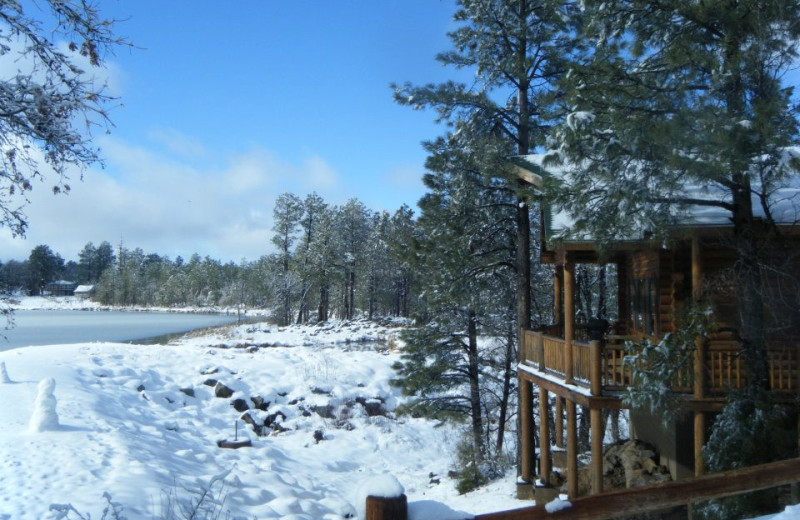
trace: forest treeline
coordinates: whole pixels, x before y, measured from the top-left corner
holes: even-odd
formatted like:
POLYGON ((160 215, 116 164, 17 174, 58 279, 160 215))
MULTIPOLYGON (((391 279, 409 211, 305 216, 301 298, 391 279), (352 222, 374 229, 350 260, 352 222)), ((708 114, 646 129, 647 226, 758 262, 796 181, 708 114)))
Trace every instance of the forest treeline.
POLYGON ((405 205, 393 213, 369 210, 360 200, 352 199, 340 206, 327 204, 319 195, 312 193, 303 199, 291 193, 279 195, 275 203, 272 244, 274 252, 253 261, 227 262, 196 254, 187 259, 174 258, 104 241, 98 245, 86 243, 77 260, 66 260, 47 245, 35 246, 26 260, 10 260, 0 265, 0 290, 6 293, 43 294, 46 284, 59 280, 96 285, 94 300, 107 305, 174 306, 228 306, 270 308, 279 324, 299 323, 336 318, 351 319, 362 313, 366 316, 410 316, 414 284, 412 243, 419 232, 413 211, 405 205))

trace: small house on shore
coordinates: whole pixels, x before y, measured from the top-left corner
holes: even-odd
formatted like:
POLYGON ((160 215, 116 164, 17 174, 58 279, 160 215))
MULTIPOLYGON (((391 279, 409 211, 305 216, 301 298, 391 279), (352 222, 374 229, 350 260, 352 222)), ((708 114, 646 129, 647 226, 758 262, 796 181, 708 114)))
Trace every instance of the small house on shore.
POLYGON ((75 297, 83 299, 88 299, 95 294, 95 285, 78 285, 75 289, 73 293, 75 297))
MULTIPOLYGON (((713 309, 716 326, 709 336, 697 339, 689 368, 666 383, 680 404, 680 417, 666 428, 660 418, 639 410, 631 411, 631 436, 655 445, 674 479, 703 474, 702 449, 717 413, 721 411, 729 391, 746 386, 748 373, 742 354, 734 271, 737 257, 732 238, 733 228, 727 215, 707 211, 669 230, 668 239, 655 242, 647 236, 601 245, 590 237, 556 240, 558 233, 570 224, 569 215, 556 213, 544 199, 540 216, 541 262, 553 266, 553 322, 534 330, 522 330, 518 370, 521 456, 519 469, 521 481, 532 488, 536 479, 547 482, 553 467, 552 446, 566 449, 567 488, 571 499, 578 496, 578 437, 577 405, 589 411, 591 446, 591 493, 603 492, 604 411, 629 408, 622 396, 632 383, 633 366, 626 361, 626 343, 646 340, 656 343, 678 328, 676 318, 682 309, 701 300, 713 309), (615 319, 607 327, 598 321, 577 323, 575 265, 601 263, 615 266, 617 278, 615 319), (536 423, 534 390, 538 391, 538 418, 555 417, 553 432, 546 418, 536 423), (539 464, 536 468, 535 436, 539 438, 539 464)), ((800 319, 795 298, 765 298, 768 390, 794 413, 800 394, 800 319)), ((541 155, 516 158, 512 167, 518 177, 540 190, 546 177, 560 173, 544 167, 541 155)), ((800 270, 800 228, 793 213, 789 219, 775 222, 789 247, 783 251, 795 276, 800 270)), ((765 271, 763 285, 780 293, 781 278, 765 271)))
POLYGON ((63 280, 60 280, 52 282, 45 285, 44 292, 52 296, 72 296, 78 285, 74 282, 63 280))

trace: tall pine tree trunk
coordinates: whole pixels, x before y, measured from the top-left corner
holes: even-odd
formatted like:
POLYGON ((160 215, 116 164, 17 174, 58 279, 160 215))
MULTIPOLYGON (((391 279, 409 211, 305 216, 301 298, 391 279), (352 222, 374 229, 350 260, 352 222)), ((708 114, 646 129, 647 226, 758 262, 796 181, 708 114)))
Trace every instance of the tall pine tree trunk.
MULTIPOLYGON (((747 385, 754 389, 768 389, 767 351, 764 322, 764 307, 758 249, 752 203, 752 188, 748 174, 749 162, 748 158, 751 145, 746 136, 733 127, 732 143, 735 149, 731 155, 732 189, 734 240, 738 263, 737 291, 740 320, 740 333, 742 345, 742 355, 748 376, 747 385)), ((741 74, 732 73, 740 70, 742 40, 732 27, 726 39, 724 59, 726 71, 730 71, 725 87, 728 114, 731 121, 738 121, 745 118, 746 91, 741 74)))
MULTIPOLYGON (((495 449, 496 456, 500 456, 503 448, 509 401, 511 395, 513 382, 515 378, 515 374, 513 368, 513 364, 516 359, 515 348, 514 350, 516 335, 511 321, 509 321, 509 328, 506 340, 506 348, 503 371, 503 382, 498 421, 498 428, 495 449)), ((514 312, 510 309, 509 315, 514 312)))
POLYGON ((470 309, 468 313, 468 343, 467 347, 468 361, 468 369, 470 392, 471 420, 473 440, 476 454, 479 459, 483 460, 485 453, 483 439, 482 410, 480 397, 479 366, 479 357, 477 341, 477 316, 475 311, 470 309))

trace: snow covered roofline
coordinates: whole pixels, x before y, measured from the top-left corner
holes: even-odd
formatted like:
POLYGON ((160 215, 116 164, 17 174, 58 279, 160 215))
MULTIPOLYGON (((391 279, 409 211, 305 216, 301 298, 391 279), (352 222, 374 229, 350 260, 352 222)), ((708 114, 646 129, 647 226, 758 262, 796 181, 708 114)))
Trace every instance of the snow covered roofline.
MULTIPOLYGON (((510 168, 513 174, 542 193, 546 179, 551 179, 569 182, 573 165, 567 164, 557 165, 547 164, 546 157, 551 156, 556 152, 516 156, 509 159, 510 168)), ((800 226, 800 175, 794 174, 786 179, 782 186, 771 189, 769 193, 771 217, 778 226, 800 226)), ((732 228, 731 213, 720 206, 688 205, 676 214, 678 223, 675 227, 684 229, 711 228, 732 228)), ((564 238, 564 234, 571 230, 576 219, 569 211, 563 208, 556 208, 544 198, 542 204, 545 239, 564 238)), ((706 186, 687 184, 683 189, 687 199, 731 201, 731 194, 718 186, 706 186)), ((759 196, 761 185, 754 182, 752 198, 754 217, 765 220, 766 214, 759 196)), ((800 161, 800 147, 791 147, 783 151, 783 162, 800 161)), ((570 236, 568 242, 590 243, 594 241, 593 236, 570 236)), ((643 240, 643 236, 621 237, 621 241, 630 241, 643 240)))

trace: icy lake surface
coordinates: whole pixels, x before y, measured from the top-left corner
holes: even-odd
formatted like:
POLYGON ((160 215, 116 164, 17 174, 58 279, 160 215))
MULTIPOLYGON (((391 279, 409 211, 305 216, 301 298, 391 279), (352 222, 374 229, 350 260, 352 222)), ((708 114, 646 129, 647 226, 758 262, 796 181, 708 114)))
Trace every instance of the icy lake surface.
POLYGON ((208 314, 158 313, 140 312, 44 310, 16 310, 13 317, 14 327, 4 330, 5 323, 0 323, 0 351, 26 346, 39 345, 78 343, 101 341, 108 342, 120 342, 145 340, 170 334, 181 333, 197 329, 237 322, 235 316, 208 314))

